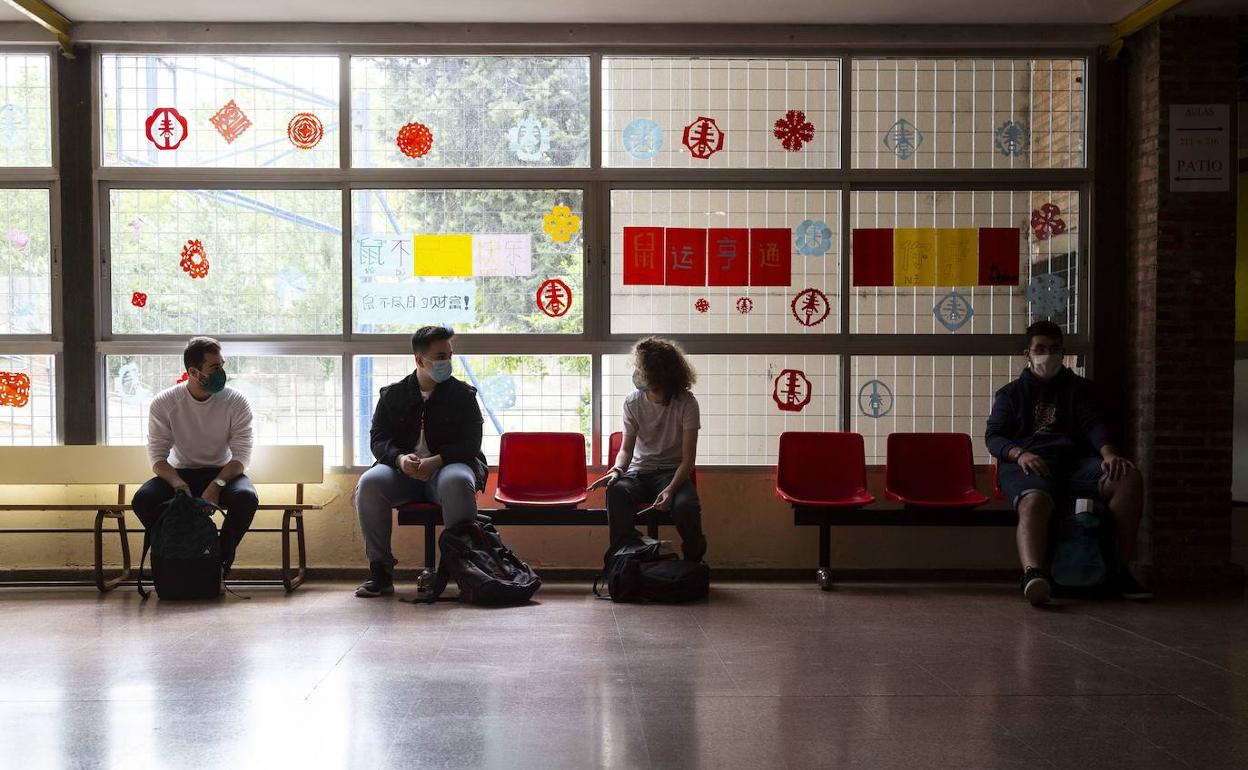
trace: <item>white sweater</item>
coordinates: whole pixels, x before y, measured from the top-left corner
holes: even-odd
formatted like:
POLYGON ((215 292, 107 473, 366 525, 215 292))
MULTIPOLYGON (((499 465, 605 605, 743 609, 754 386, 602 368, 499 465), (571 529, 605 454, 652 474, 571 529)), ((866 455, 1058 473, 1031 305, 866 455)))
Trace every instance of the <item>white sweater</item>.
POLYGON ((195 400, 184 383, 165 389, 151 401, 149 410, 148 451, 152 464, 166 460, 175 468, 216 468, 225 466, 232 458, 247 466, 253 445, 252 412, 246 397, 229 387, 201 402, 195 400))

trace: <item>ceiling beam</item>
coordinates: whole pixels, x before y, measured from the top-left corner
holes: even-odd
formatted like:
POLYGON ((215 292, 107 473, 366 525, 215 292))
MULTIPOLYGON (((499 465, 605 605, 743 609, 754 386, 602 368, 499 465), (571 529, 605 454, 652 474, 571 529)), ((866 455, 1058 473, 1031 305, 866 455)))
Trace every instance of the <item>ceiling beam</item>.
POLYGON ((68 58, 74 58, 70 33, 73 23, 54 8, 40 0, 3 0, 7 4, 20 12, 37 24, 55 35, 62 50, 62 54, 68 58))
POLYGON ((1109 60, 1115 60, 1123 46, 1125 39, 1151 24, 1163 15, 1181 4, 1187 0, 1151 0, 1125 16, 1112 26, 1114 37, 1109 46, 1106 55, 1109 60))

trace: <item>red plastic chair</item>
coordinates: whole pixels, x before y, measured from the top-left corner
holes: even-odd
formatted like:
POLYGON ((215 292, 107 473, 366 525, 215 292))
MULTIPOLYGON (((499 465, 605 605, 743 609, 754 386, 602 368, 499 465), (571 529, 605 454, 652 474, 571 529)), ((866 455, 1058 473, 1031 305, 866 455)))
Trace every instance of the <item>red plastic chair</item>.
POLYGON ((970 508, 985 504, 990 500, 975 488, 972 446, 970 436, 962 433, 893 433, 888 436, 885 476, 885 494, 887 498, 902 502, 909 506, 932 508, 970 508))
POLYGON ((993 462, 993 493, 992 498, 995 500, 1005 500, 1005 496, 999 485, 999 462, 993 462))
POLYGON ((574 507, 587 500, 585 438, 581 433, 506 432, 501 437, 499 473, 495 500, 508 507, 574 507))
POLYGON ((793 506, 825 508, 855 508, 873 503, 876 498, 866 489, 866 471, 864 441, 858 433, 824 432, 785 432, 780 435, 776 488, 777 496, 793 506))
MULTIPOLYGON (((608 444, 607 468, 610 468, 614 463, 622 446, 623 438, 623 434, 620 430, 610 434, 608 444)), ((690 482, 696 484, 696 467, 690 472, 690 482)))

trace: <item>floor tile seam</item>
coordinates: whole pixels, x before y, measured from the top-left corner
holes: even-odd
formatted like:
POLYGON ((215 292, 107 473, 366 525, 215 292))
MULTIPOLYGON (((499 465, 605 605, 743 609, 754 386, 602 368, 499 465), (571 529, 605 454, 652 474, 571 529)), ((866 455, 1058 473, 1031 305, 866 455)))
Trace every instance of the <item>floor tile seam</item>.
POLYGON ((1178 694, 1149 678, 1135 672, 1118 663, 1091 651, 1082 648, 1070 642, 1051 632, 1039 629, 1037 633, 1073 650, 1114 668, 1131 677, 1154 687, 1159 687, 1163 690, 1162 694, 1178 695, 1178 694))
POLYGON ((1248 679, 1248 675, 1225 667, 1194 654, 1188 652, 1181 648, 1172 646, 1145 636, 1134 631, 1120 626, 1092 615, 1085 615, 1090 619, 1114 629, 1152 643, 1166 650, 1205 664, 1239 678, 1248 679))
POLYGON ((695 620, 702 635, 709 645, 717 660, 727 676, 734 690, 738 692, 743 692, 739 683, 732 673, 716 645, 707 633, 701 621, 695 620))
POLYGON ((613 601, 611 603, 610 610, 620 648, 624 653, 623 658, 629 682, 629 689, 634 717, 638 720, 643 746, 645 751, 647 767, 653 769, 656 765, 649 743, 643 715, 641 709, 631 663, 629 662, 627 652, 623 645, 623 636, 618 615, 613 601))
POLYGON ((327 679, 336 671, 345 659, 358 644, 363 637, 373 628, 372 623, 363 627, 357 634, 351 643, 327 670, 324 675, 315 682, 305 696, 299 700, 306 703, 316 692, 327 679))

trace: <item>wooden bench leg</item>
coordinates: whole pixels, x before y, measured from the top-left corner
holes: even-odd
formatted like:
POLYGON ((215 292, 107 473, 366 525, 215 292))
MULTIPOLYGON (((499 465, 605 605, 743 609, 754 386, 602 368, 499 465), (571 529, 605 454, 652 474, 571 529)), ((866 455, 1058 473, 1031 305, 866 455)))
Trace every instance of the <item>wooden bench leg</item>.
POLYGON ((819 525, 819 568, 816 575, 818 583, 821 589, 826 591, 831 590, 832 586, 830 567, 830 537, 831 527, 829 523, 824 522, 819 525))
POLYGON ((131 570, 131 557, 128 541, 128 535, 125 523, 124 512, 116 511, 97 510, 94 527, 94 570, 97 589, 102 593, 110 591, 129 578, 131 570), (117 529, 112 531, 119 533, 121 545, 123 564, 121 573, 114 578, 106 580, 104 576, 103 553, 103 523, 106 518, 117 520, 117 529))
POLYGON ((282 582, 287 592, 292 592, 298 588, 305 579, 307 566, 306 557, 306 546, 303 515, 302 511, 287 509, 283 513, 282 536, 282 582), (291 526, 292 519, 295 524, 294 533, 297 543, 298 569, 292 575, 290 546, 291 526))

